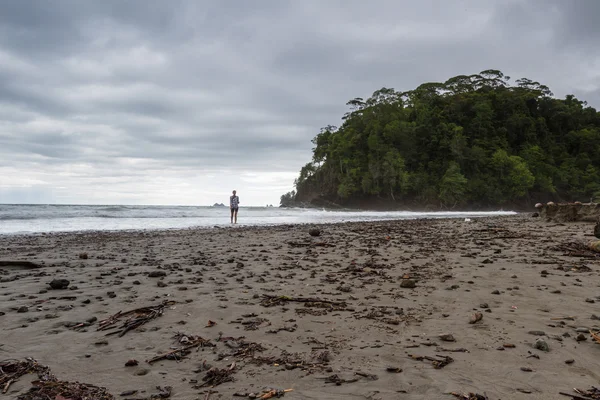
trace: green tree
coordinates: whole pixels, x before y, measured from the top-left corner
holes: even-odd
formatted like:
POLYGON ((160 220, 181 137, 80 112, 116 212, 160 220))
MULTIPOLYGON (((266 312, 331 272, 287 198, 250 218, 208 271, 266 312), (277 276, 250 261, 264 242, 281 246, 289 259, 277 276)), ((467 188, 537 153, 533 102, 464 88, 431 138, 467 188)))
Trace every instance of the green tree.
POLYGON ((450 162, 448 167, 440 182, 440 188, 439 197, 444 204, 448 205, 452 204, 453 208, 459 203, 465 200, 465 193, 467 188, 468 180, 461 172, 459 165, 455 162, 450 162))

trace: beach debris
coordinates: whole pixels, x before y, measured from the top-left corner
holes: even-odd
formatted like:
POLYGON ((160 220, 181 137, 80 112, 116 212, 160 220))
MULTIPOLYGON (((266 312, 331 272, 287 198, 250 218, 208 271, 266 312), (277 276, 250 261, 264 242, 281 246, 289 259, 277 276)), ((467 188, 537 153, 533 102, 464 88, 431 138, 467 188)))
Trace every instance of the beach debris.
POLYGON ((81 399, 106 400, 115 400, 115 396, 109 393, 105 388, 83 383, 54 380, 38 381, 32 382, 32 388, 27 392, 17 397, 17 400, 36 400, 47 399, 58 400, 81 399))
POLYGON ((415 360, 420 361, 430 361, 434 367, 436 369, 440 369, 444 367, 453 362, 454 362, 454 359, 448 356, 434 356, 438 358, 436 358, 428 356, 424 356, 412 355, 409 354, 409 357, 415 360))
POLYGON ((469 322, 470 324, 474 324, 482 320, 483 318, 483 314, 480 312, 475 312, 470 318, 469 322))
POLYGON ((34 358, 28 358, 23 361, 15 360, 10 360, 0 361, 0 385, 3 395, 7 393, 11 385, 24 375, 32 373, 36 373, 39 379, 32 382, 32 386, 29 391, 18 396, 16 400, 31 400, 50 399, 55 400, 76 399, 113 400, 116 398, 108 392, 105 388, 83 383, 63 381, 57 379, 52 373, 49 367, 39 364, 34 358))
POLYGON ((292 389, 270 389, 266 391, 262 394, 255 397, 261 399, 270 399, 275 397, 280 398, 278 397, 282 397, 286 394, 294 390, 292 389))
POLYGON ((150 399, 163 399, 168 398, 171 396, 172 392, 172 387, 170 386, 160 387, 162 386, 156 386, 156 389, 160 392, 156 394, 152 394, 149 398, 150 399))
POLYGON ((256 352, 262 352, 266 350, 265 347, 258 343, 242 340, 244 339, 226 338, 221 340, 225 345, 233 350, 231 353, 225 354, 219 354, 218 358, 219 360, 223 359, 227 357, 235 357, 239 359, 253 358, 256 352))
POLYGON ((490 399, 486 395, 482 395, 474 393, 463 394, 461 393, 453 392, 448 393, 453 396, 462 400, 488 400, 490 399))
POLYGON ((594 332, 591 330, 589 330, 589 332, 593 339, 597 344, 600 344, 600 331, 598 332, 594 332))
POLYGON ((195 389, 206 387, 208 386, 213 387, 217 386, 223 383, 230 382, 234 380, 233 375, 236 371, 236 363, 234 362, 227 367, 221 369, 216 367, 210 368, 202 379, 204 382, 199 385, 194 386, 195 389))
POLYGON ((600 400, 600 389, 595 387, 591 387, 588 391, 575 388, 572 390, 578 394, 576 395, 563 392, 559 392, 559 394, 572 398, 572 400, 600 400))
POLYGON ((308 230, 309 234, 309 235, 315 237, 320 236, 321 232, 320 229, 316 228, 312 228, 308 230))
POLYGON ((191 353, 190 349, 201 347, 215 347, 216 345, 209 340, 201 337, 200 336, 188 335, 181 333, 177 333, 174 338, 178 344, 183 345, 176 349, 154 357, 146 361, 147 363, 151 364, 154 362, 165 359, 178 361, 184 358, 191 353))
POLYGON ((98 331, 101 331, 113 329, 113 331, 106 334, 106 336, 118 334, 119 338, 123 336, 128 332, 137 328, 162 315, 166 307, 176 303, 173 301, 163 301, 161 304, 154 306, 140 308, 125 312, 124 313, 120 311, 112 316, 98 322, 98 331), (113 326, 124 318, 128 318, 118 327, 113 326))
POLYGON ((288 241, 287 244, 293 247, 312 247, 316 246, 323 247, 335 247, 335 245, 327 242, 298 242, 288 241))
POLYGON ((288 302, 293 302, 310 303, 314 305, 318 303, 325 304, 333 305, 335 306, 346 307, 346 303, 344 302, 322 299, 318 298, 300 297, 294 297, 282 295, 274 295, 262 294, 263 299, 260 304, 265 307, 271 307, 284 304, 288 302))
POLYGON ((360 378, 354 377, 356 378, 344 379, 340 377, 336 374, 322 378, 316 378, 318 379, 322 379, 327 383, 333 383, 338 386, 342 385, 344 383, 352 383, 357 382, 360 378))
POLYGON ((600 241, 592 241, 588 243, 578 242, 569 242, 565 243, 552 247, 552 250, 561 251, 563 256, 577 257, 584 258, 596 258, 600 257, 600 241))
POLYGON ((23 361, 12 359, 0 361, 0 387, 3 394, 7 393, 10 386, 22 376, 32 373, 37 373, 38 379, 43 380, 55 379, 48 367, 40 364, 33 358, 27 358, 23 361))
POLYGON ((207 327, 212 327, 216 325, 217 325, 217 323, 211 320, 209 320, 206 326, 207 327))
POLYGON ((69 280, 65 279, 53 279, 49 284, 50 288, 54 290, 60 290, 65 289, 69 286, 70 282, 69 280))

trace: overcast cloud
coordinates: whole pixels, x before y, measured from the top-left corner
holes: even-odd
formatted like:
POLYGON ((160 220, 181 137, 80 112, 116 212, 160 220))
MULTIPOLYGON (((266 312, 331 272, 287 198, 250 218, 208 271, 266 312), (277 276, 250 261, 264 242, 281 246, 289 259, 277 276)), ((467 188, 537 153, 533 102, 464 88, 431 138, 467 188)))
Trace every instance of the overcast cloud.
POLYGON ((277 204, 280 195, 291 189, 299 168, 311 159, 311 139, 325 124, 339 125, 349 99, 367 96, 383 86, 407 91, 423 83, 496 68, 515 79, 527 77, 548 85, 558 98, 571 93, 600 109, 600 0, 464 0, 376 1, 337 0, 183 1, 8 0, 0 2, 0 203, 155 204, 204 205, 227 201, 230 191, 237 188, 243 205, 277 204))

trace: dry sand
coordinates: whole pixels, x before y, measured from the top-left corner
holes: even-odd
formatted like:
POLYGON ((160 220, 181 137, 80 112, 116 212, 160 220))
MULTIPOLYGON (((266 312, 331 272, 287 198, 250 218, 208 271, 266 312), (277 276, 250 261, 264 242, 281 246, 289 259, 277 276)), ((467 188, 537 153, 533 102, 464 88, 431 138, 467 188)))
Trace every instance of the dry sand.
MULTIPOLYGON (((600 344, 595 344, 586 330, 600 328, 600 293, 598 275, 600 260, 591 253, 567 255, 555 246, 591 238, 592 225, 583 223, 557 224, 523 216, 462 220, 430 220, 322 225, 320 237, 309 236, 307 226, 250 227, 150 232, 57 234, 0 237, 0 260, 26 260, 43 265, 38 270, 12 265, 0 266, 0 359, 32 357, 50 368, 59 379, 84 382, 107 388, 115 396, 132 389, 138 393, 120 398, 147 398, 157 392, 156 386, 172 386, 172 399, 232 399, 234 394, 260 393, 267 388, 294 389, 284 395, 290 399, 451 399, 449 392, 486 394, 491 399, 558 399, 574 388, 587 389, 599 383, 600 344), (158 305, 167 300, 177 302, 166 306, 163 315, 120 337, 97 330, 98 323, 72 327, 94 317, 101 321, 120 311, 158 305), (182 360, 166 359, 150 364, 146 360, 175 349, 177 332, 209 338, 211 346, 195 349, 182 360), (209 367, 226 368, 234 362, 233 380, 214 387, 200 387, 209 367), (263 296, 311 297, 338 303, 308 303, 264 298, 263 296), (428 359, 415 359, 410 356, 451 357, 454 361, 437 370, 428 359), (65 278, 71 282, 67 290, 51 290, 47 284, 54 279, 65 278), (536 339, 543 339, 550 347, 548 352, 533 348, 536 339), (404 287, 402 276, 415 280, 416 288, 404 287), (477 311, 484 317, 479 322, 468 323, 477 311), (454 342, 440 340, 442 334, 452 334, 454 342), (165 277, 149 277, 154 270, 166 273, 165 277), (129 359, 138 360, 139 366, 125 367, 129 359)), ((11 385, 5 398, 14 398, 27 391, 34 376, 27 375, 11 385)))

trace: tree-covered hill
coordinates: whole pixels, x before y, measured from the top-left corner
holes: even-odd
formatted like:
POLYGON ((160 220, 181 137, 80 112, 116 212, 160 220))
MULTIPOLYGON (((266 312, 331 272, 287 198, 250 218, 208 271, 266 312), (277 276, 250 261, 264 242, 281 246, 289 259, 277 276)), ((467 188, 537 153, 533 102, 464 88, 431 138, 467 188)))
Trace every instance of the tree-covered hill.
POLYGON ((537 201, 558 200, 587 200, 600 198, 600 113, 570 94, 564 99, 555 99, 547 86, 524 78, 510 84, 510 78, 496 70, 487 70, 478 74, 456 76, 443 83, 424 83, 412 91, 400 92, 385 87, 377 91, 368 99, 356 98, 347 103, 350 109, 344 116, 341 127, 327 126, 312 140, 314 144, 312 161, 303 166, 295 183, 296 191, 282 195, 282 205, 333 203, 348 206, 399 208, 404 207, 485 208, 505 206, 527 206, 537 201))

